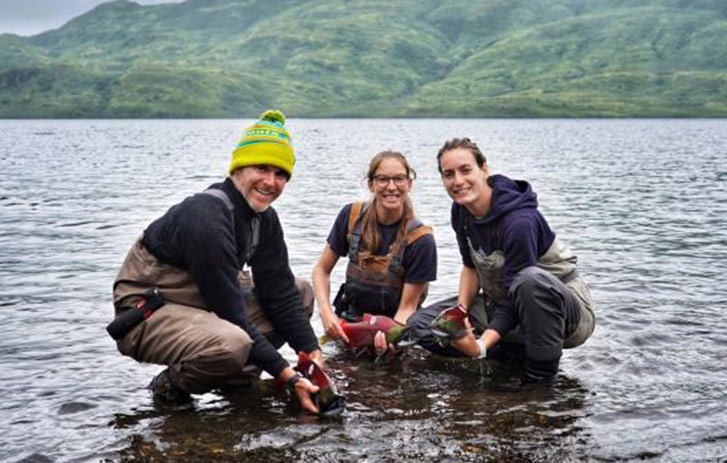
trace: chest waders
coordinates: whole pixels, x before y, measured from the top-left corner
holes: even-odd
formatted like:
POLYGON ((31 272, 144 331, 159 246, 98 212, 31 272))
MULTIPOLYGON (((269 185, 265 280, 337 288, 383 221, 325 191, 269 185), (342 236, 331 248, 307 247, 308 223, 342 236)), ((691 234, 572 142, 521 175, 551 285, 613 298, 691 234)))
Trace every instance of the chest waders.
MULTIPOLYGON (((495 250, 489 255, 480 250, 475 249, 468 235, 467 240, 470 255, 478 274, 483 291, 489 300, 498 303, 503 303, 507 301, 507 292, 504 285, 503 274, 505 260, 504 253, 500 250, 495 250)), ((576 266, 577 257, 571 253, 556 237, 554 242, 538 260, 536 266, 551 273, 565 284, 579 276, 576 266)))
MULTIPOLYGON (((117 317, 135 306, 137 301, 146 297, 144 291, 149 288, 159 288, 163 297, 163 302, 168 302, 186 305, 199 308, 205 308, 206 306, 190 273, 183 269, 170 265, 149 262, 142 260, 135 265, 124 266, 117 277, 114 285, 115 293, 115 305, 117 317), (117 291, 116 287, 119 282, 127 283, 124 290, 117 291)), ((251 282, 246 286, 242 268, 252 257, 259 242, 260 230, 260 219, 256 215, 251 222, 244 249, 238 257, 241 269, 237 278, 241 283, 246 302, 255 302, 251 282)), ((209 189, 196 194, 204 194, 213 196, 221 200, 232 214, 233 226, 234 230, 234 205, 225 192, 218 189, 209 189)), ((127 326, 122 333, 116 333, 114 337, 122 337, 135 326, 127 326)), ((142 250, 143 246, 140 238, 133 246, 142 250)))
MULTIPOLYGON (((550 247, 538 260, 534 265, 555 277, 574 293, 581 307, 579 320, 571 326, 566 326, 566 335, 570 338, 565 340, 564 347, 573 347, 583 343, 592 334, 595 317, 593 313, 593 304, 589 288, 580 277, 576 266, 577 257, 556 237, 550 247)), ((485 298, 484 313, 471 313, 483 331, 491 314, 493 303, 504 305, 511 305, 504 283, 503 274, 505 262, 504 253, 500 250, 496 250, 489 254, 475 248, 470 237, 470 229, 465 221, 462 227, 466 238, 471 258, 475 266, 485 298)), ((519 343, 520 336, 517 330, 510 333, 505 339, 519 343)))
MULTIPOLYGON (((250 232, 247 236, 244 253, 237 256, 241 263, 238 278, 245 302, 245 306, 254 313, 262 313, 261 309, 254 293, 254 285, 250 271, 243 268, 250 262, 259 243, 260 233, 260 218, 255 214, 252 218, 250 226, 250 232)), ((199 193, 213 196, 223 201, 232 214, 233 226, 233 230, 235 229, 234 216, 234 206, 227 194, 223 190, 210 188, 199 193)))
MULTIPOLYGON (((169 367, 163 373, 171 385, 188 393, 203 393, 234 380, 249 381, 250 375, 256 376, 257 367, 247 361, 254 340, 241 327, 220 318, 208 308, 192 276, 188 270, 162 262, 144 247, 141 238, 132 246, 114 283, 113 293, 117 314, 147 290, 159 290, 165 304, 116 342, 120 352, 139 361, 165 365, 169 367)), ((252 257, 259 243, 261 225, 259 216, 253 216, 250 222, 239 223, 234 217, 234 204, 223 190, 209 189, 197 194, 211 195, 222 201, 232 215, 232 228, 245 227, 244 243, 239 243, 237 253, 238 280, 243 283, 243 268, 252 257)), ((242 289, 246 304, 245 315, 249 324, 266 337, 277 334, 255 300, 251 284, 247 290, 242 284, 242 289)), ((233 231, 236 241, 238 234, 233 231)), ((153 385, 156 396, 157 387, 153 385)))
MULTIPOLYGON (((389 246, 385 255, 375 255, 367 250, 361 250, 361 216, 368 204, 356 202, 352 205, 348 223, 349 261, 346 272, 346 281, 334 301, 337 316, 352 321, 359 321, 365 313, 393 317, 398 308, 403 288, 405 270, 402 265, 405 248, 423 236, 433 233, 431 227, 423 225, 421 221, 415 218, 408 222, 405 236, 399 237, 389 246)), ((420 301, 420 305, 426 297, 426 291, 420 301)))
MULTIPOLYGON (((258 216, 254 215, 251 221, 250 232, 246 241, 245 250, 243 255, 238 256, 242 263, 241 268, 248 264, 254 253, 259 243, 260 233, 260 220, 258 216)), ((223 201, 230 212, 232 213, 233 231, 235 227, 234 218, 234 205, 226 193, 219 189, 210 188, 197 194, 205 194, 213 196, 223 201)))

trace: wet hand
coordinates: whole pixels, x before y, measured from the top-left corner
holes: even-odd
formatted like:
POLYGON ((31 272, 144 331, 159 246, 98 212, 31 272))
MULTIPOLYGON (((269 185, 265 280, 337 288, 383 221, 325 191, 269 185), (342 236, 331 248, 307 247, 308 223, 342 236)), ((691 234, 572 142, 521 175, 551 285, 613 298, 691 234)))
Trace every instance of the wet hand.
POLYGON ((310 395, 317 393, 320 388, 314 385, 306 378, 300 378, 296 383, 294 387, 295 392, 303 408, 307 411, 314 414, 318 413, 319 410, 314 403, 310 395))
POLYGON ((332 313, 327 315, 321 314, 321 316, 323 327, 327 336, 332 339, 342 339, 344 342, 349 343, 349 340, 341 326, 341 321, 338 316, 332 313))
POLYGON ((374 347, 376 355, 380 356, 385 354, 389 348, 394 348, 390 345, 387 345, 386 336, 383 331, 378 331, 374 338, 374 347))
POLYGON ((480 354, 480 348, 473 333, 472 327, 468 319, 463 319, 467 330, 467 334, 460 338, 451 340, 450 342, 452 346, 467 356, 474 358, 479 358, 480 354))

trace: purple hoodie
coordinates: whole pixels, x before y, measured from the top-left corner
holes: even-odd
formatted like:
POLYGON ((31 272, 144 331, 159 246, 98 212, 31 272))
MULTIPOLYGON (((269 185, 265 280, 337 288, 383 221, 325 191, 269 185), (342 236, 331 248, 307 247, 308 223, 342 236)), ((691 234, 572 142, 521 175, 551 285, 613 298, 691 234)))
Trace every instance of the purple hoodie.
MULTIPOLYGON (((488 179, 493 191, 489 213, 483 217, 475 217, 463 206, 453 203, 452 208, 452 225, 456 234, 463 264, 474 268, 466 238, 469 237, 474 248, 488 255, 498 250, 504 254, 503 283, 506 293, 515 275, 524 268, 535 265, 539 257, 545 254, 555 239, 555 235, 544 218, 537 209, 537 196, 528 183, 520 180, 513 180, 502 175, 493 175, 488 179)), ((502 336, 517 324, 516 314, 504 307, 498 307, 491 320, 490 327, 497 330, 502 336)))

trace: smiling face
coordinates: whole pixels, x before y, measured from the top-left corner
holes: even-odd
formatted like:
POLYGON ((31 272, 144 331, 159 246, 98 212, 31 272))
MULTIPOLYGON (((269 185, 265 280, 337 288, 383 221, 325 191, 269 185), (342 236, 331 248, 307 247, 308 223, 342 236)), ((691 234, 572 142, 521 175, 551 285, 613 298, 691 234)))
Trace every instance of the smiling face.
POLYGON ((465 207, 475 216, 484 216, 489 209, 491 200, 492 190, 487 181, 489 173, 486 163, 479 167, 473 153, 467 148, 455 148, 454 149, 443 152, 439 159, 439 163, 443 184, 447 192, 454 202, 465 207))
POLYGON ((269 165, 254 165, 241 168, 233 173, 232 178, 234 183, 249 205, 256 212, 264 212, 282 193, 288 180, 288 174, 283 170, 277 167, 269 165))
POLYGON ((405 203, 408 199, 408 194, 412 187, 412 180, 409 175, 406 167, 399 159, 392 157, 385 157, 377 166, 372 177, 368 182, 368 187, 374 196, 379 220, 386 222, 393 220, 399 220, 403 216, 405 203))

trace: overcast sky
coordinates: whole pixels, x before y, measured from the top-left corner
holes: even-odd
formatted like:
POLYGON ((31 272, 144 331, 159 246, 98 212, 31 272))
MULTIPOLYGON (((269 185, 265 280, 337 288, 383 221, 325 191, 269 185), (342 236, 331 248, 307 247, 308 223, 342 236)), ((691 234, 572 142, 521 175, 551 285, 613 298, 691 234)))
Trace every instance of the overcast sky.
MULTIPOLYGON (((91 9, 97 5, 109 0, 0 0, 0 33, 12 33, 22 35, 33 35, 51 29, 58 28, 71 19, 91 9)), ((137 3, 142 4, 177 3, 183 0, 132 0, 137 3)))

